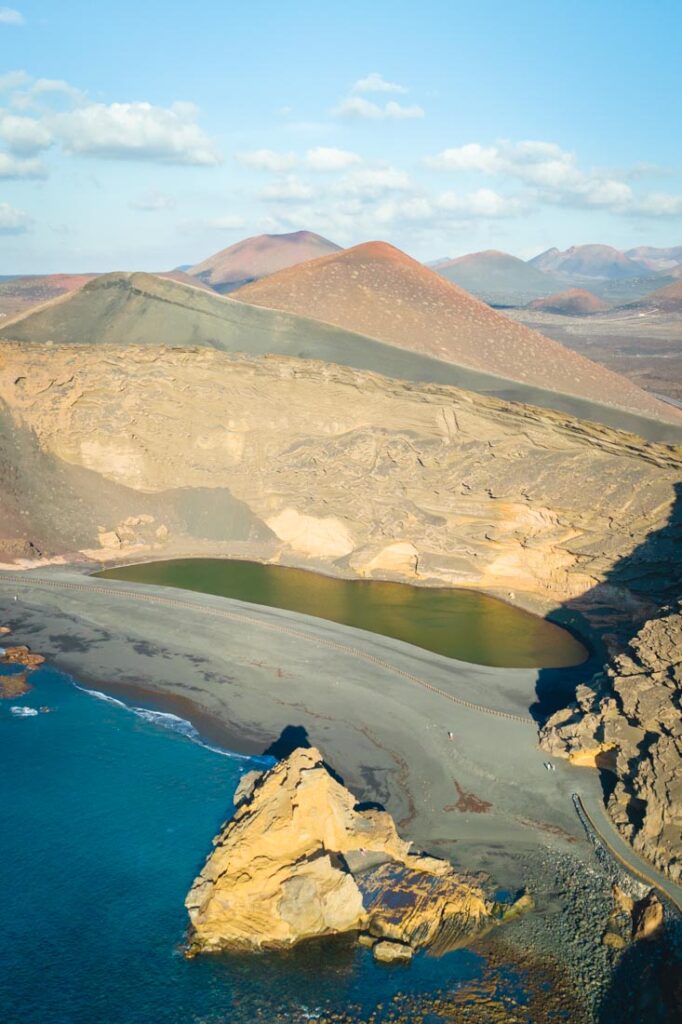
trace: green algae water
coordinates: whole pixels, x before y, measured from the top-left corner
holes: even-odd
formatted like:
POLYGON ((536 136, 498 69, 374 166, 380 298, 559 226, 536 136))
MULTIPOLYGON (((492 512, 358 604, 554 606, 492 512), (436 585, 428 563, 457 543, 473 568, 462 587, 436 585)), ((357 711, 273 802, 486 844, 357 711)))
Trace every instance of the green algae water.
POLYGON ((452 588, 427 588, 389 582, 337 579, 300 569, 235 560, 193 558, 144 563, 105 570, 96 574, 103 578, 192 590, 310 615, 394 638, 457 660, 496 667, 533 668, 561 668, 581 664, 589 657, 585 646, 568 632, 552 622, 478 592, 452 588))
MULTIPOLYGON (((44 665, 30 676, 32 690, 22 698, 0 702, 0 1021, 4 1024, 284 1024, 318 1019, 383 1024, 415 1019, 401 1011, 402 999, 468 992, 478 985, 487 969, 484 955, 463 948, 438 959, 419 953, 408 968, 383 967, 348 938, 303 944, 292 952, 183 958, 182 946, 188 921, 183 899, 211 847, 211 839, 232 811, 232 796, 243 771, 272 765, 272 759, 243 757, 205 744, 190 723, 172 714, 126 704, 96 691, 83 690, 72 678, 44 665)), ((493 967, 496 984, 516 1006, 524 1004, 526 981, 516 968, 493 967)))

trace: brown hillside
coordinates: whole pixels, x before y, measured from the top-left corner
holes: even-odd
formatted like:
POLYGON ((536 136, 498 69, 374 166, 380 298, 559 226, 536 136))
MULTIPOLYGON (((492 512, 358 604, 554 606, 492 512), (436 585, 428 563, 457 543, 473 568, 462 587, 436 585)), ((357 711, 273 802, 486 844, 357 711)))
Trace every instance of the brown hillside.
POLYGON ((392 246, 382 242, 371 242, 283 271, 239 290, 234 296, 241 301, 318 319, 401 347, 504 378, 615 406, 669 421, 671 416, 682 421, 682 416, 624 378, 597 365, 540 334, 506 318, 392 246))
POLYGON ((319 235, 308 231, 300 231, 286 234, 262 235, 248 238, 215 254, 189 269, 190 276, 201 280, 219 292, 226 293, 285 268, 338 251, 340 247, 319 235))
POLYGON ((682 278, 663 288, 656 290, 643 298, 635 305, 649 307, 654 306, 659 309, 668 312, 682 312, 682 278))
POLYGON ((23 313, 59 297, 78 290, 96 275, 90 274, 52 274, 50 275, 35 275, 13 278, 0 282, 0 325, 7 319, 23 313))
POLYGON ((607 310, 610 306, 602 299, 585 289, 574 288, 542 298, 536 299, 528 304, 528 308, 541 311, 569 315, 587 315, 607 310))

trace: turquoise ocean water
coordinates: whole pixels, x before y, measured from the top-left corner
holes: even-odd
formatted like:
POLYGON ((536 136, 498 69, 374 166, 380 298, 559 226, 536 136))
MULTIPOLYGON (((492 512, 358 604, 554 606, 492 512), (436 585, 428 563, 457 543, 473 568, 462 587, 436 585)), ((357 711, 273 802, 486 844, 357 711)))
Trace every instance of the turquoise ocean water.
POLYGON ((408 967, 391 968, 373 964, 370 953, 344 939, 308 944, 290 953, 184 959, 181 949, 187 920, 183 900, 210 847, 211 839, 232 810, 232 795, 242 772, 264 763, 205 746, 189 723, 170 715, 128 708, 120 702, 79 689, 70 678, 45 666, 31 674, 32 692, 17 701, 0 701, 0 1021, 4 1024, 228 1024, 311 1020, 331 1011, 352 1012, 353 1019, 364 1020, 379 1002, 385 1006, 376 1019, 391 1020, 390 1004, 395 994, 451 989, 481 976, 483 958, 468 950, 458 950, 439 960, 421 955, 408 967), (51 713, 25 713, 49 705, 51 713))

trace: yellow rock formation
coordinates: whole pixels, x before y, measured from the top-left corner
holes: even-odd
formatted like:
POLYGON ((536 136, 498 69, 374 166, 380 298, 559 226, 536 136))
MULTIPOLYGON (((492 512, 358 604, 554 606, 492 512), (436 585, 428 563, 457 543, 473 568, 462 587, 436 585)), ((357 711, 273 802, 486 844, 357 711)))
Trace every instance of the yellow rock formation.
POLYGON ((215 848, 185 899, 191 921, 189 953, 226 949, 288 946, 308 937, 363 930, 377 937, 415 947, 432 944, 441 950, 490 924, 492 908, 479 886, 463 880, 446 862, 410 853, 410 844, 400 839, 391 816, 382 810, 359 810, 352 794, 331 774, 317 749, 298 749, 259 778, 246 777, 235 795, 238 809, 214 841, 215 848))

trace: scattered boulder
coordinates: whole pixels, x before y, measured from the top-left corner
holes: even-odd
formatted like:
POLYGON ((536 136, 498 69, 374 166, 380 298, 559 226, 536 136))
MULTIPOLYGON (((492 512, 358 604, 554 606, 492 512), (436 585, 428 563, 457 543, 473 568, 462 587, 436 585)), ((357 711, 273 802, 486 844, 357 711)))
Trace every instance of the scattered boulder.
POLYGON ((459 875, 448 862, 410 852, 410 844, 401 839, 388 812, 358 807, 356 800, 328 768, 318 750, 299 748, 262 775, 245 774, 236 795, 236 811, 214 840, 214 849, 185 899, 190 919, 188 955, 209 951, 291 946, 306 938, 356 931, 401 947, 400 956, 405 960, 414 949, 426 946, 439 953, 494 925, 494 906, 478 883, 459 875))
POLYGON ((373 948, 373 955, 376 960, 384 963, 407 962, 411 961, 414 951, 411 946, 387 940, 383 940, 376 943, 373 948))
POLYGON ((619 886, 614 884, 612 888, 613 900, 613 907, 611 911, 601 940, 602 944, 617 950, 621 950, 629 944, 632 932, 632 913, 635 901, 619 886))
POLYGON ((29 647, 24 645, 16 645, 2 648, 2 654, 0 654, 0 664, 23 665, 29 670, 33 669, 44 663, 45 660, 43 656, 31 652, 29 647))
POLYGON ((664 907, 657 895, 652 891, 634 905, 632 916, 632 936, 634 941, 657 939, 660 934, 664 921, 664 907))

